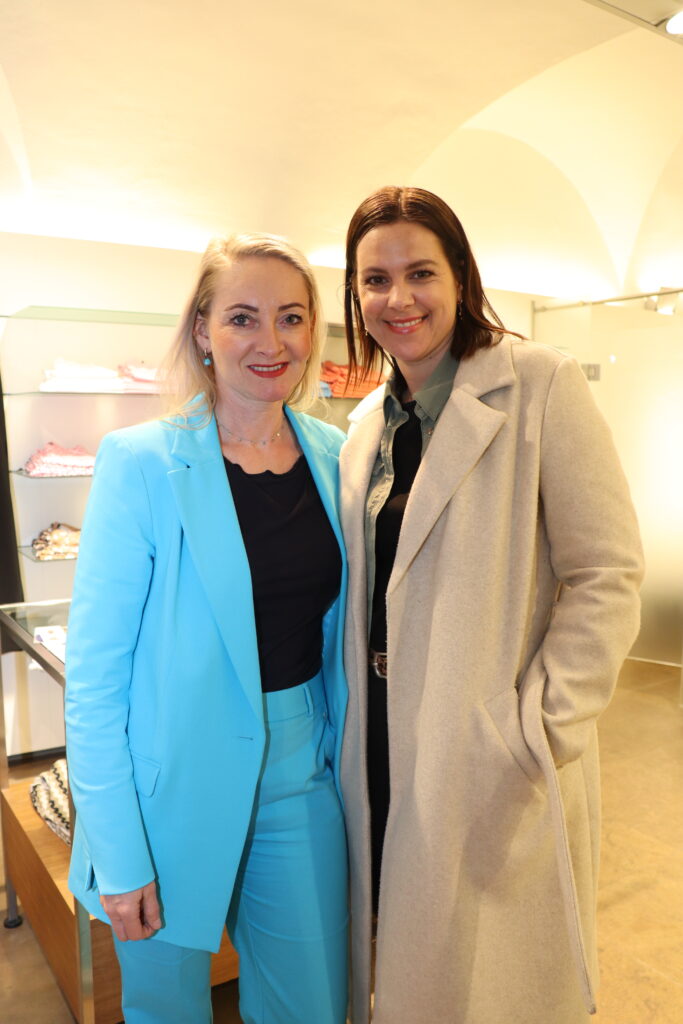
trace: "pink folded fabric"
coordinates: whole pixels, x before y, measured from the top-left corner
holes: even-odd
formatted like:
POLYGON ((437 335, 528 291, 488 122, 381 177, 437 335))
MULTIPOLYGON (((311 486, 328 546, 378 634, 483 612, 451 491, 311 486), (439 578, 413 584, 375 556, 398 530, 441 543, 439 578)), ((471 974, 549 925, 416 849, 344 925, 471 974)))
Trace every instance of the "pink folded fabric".
POLYGON ((125 364, 118 367, 119 376, 122 382, 122 390, 129 392, 158 393, 160 389, 159 373, 158 369, 132 364, 125 364))
POLYGON ((94 466, 95 456, 89 453, 81 446, 75 446, 71 448, 64 447, 51 441, 31 455, 24 465, 23 470, 29 476, 39 477, 92 475, 94 466))

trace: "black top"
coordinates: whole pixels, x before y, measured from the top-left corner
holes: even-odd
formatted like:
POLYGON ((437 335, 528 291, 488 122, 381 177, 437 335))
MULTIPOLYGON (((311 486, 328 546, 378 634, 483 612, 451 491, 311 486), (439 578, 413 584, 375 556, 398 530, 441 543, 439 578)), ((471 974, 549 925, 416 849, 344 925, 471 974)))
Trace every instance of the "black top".
POLYGON ((250 475, 224 457, 229 482, 251 571, 255 618, 263 692, 281 690, 301 683, 316 675, 322 664, 322 618, 339 593, 341 577, 341 556, 339 547, 306 460, 302 455, 290 470, 279 475, 270 471, 250 475))
POLYGON ((394 478, 387 500, 377 516, 375 538, 375 572, 369 641, 369 645, 374 651, 387 652, 386 593, 394 562, 402 523, 408 497, 421 460, 422 442, 421 422, 415 411, 415 401, 401 404, 408 415, 408 420, 398 427, 393 439, 392 458, 394 478))

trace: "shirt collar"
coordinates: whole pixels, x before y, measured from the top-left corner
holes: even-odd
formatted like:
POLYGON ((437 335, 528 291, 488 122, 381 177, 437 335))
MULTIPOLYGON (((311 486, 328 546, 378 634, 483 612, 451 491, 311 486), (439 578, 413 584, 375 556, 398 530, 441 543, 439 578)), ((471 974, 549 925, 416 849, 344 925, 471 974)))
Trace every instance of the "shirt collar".
MULTIPOLYGON (((424 385, 413 397, 416 403, 416 408, 423 411, 425 417, 435 423, 443 409, 452 390, 453 384, 460 360, 449 351, 445 354, 424 385)), ((387 382, 385 388, 384 407, 385 419, 388 423, 391 410, 401 410, 400 399, 396 392, 396 379, 393 375, 387 382)))

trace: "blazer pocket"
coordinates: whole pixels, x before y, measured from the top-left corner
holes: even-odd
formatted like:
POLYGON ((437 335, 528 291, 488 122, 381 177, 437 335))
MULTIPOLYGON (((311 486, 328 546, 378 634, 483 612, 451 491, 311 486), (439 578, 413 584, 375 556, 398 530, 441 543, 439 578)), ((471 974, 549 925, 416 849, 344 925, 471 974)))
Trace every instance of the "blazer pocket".
POLYGON ((131 751, 133 767, 133 775, 136 789, 139 794, 143 796, 148 797, 152 795, 154 791, 160 770, 160 764, 147 758, 137 754, 131 751))
POLYGON ((86 865, 84 887, 86 891, 92 891, 97 889, 97 884, 94 869, 92 862, 89 861, 86 865))
POLYGON ((532 784, 538 787, 543 777, 542 770, 533 755, 524 738, 521 726, 518 691, 514 688, 509 688, 484 702, 484 706, 507 748, 513 758, 532 784))

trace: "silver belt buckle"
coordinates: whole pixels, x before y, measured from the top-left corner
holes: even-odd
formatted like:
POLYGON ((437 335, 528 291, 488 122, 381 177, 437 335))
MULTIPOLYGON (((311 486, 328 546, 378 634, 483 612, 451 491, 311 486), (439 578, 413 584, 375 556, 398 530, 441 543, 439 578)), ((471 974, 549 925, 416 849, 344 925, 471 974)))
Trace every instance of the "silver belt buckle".
POLYGON ((376 652, 370 649, 369 654, 369 662, 372 669, 379 678, 386 679, 388 675, 387 654, 386 652, 376 652))

